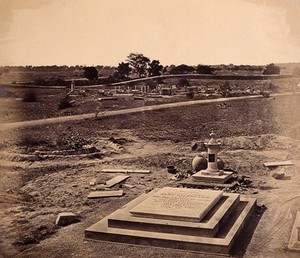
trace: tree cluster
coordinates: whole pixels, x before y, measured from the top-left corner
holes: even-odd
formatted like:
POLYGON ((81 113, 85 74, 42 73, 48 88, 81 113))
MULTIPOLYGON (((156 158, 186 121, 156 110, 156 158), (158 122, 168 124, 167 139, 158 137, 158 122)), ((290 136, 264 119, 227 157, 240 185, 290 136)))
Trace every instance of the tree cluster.
POLYGON ((98 70, 94 67, 84 67, 84 75, 90 82, 107 83, 117 82, 122 81, 129 80, 129 78, 139 78, 148 77, 159 76, 163 74, 190 74, 194 73, 201 74, 214 74, 218 73, 218 70, 235 71, 247 71, 251 72, 255 71, 259 71, 266 75, 269 74, 280 74, 280 67, 273 64, 268 64, 263 71, 263 66, 237 65, 232 65, 234 64, 216 66, 204 65, 200 64, 196 66, 192 66, 183 64, 176 66, 175 65, 165 66, 161 65, 159 60, 151 60, 147 57, 140 53, 130 53, 127 58, 124 62, 119 63, 114 73, 112 73, 109 77, 98 79, 98 70))
POLYGON ((270 63, 272 64, 268 64, 265 68, 263 72, 264 75, 279 74, 280 72, 280 67, 275 65, 276 64, 270 63))
POLYGON ((98 70, 94 67, 84 67, 84 77, 91 81, 97 80, 98 78, 98 70))
POLYGON ((182 65, 176 66, 170 70, 170 74, 185 74, 192 73, 196 70, 195 69, 193 66, 189 66, 184 64, 180 64, 182 65))
POLYGON ((142 54, 136 53, 130 53, 127 58, 126 62, 122 62, 118 64, 117 71, 111 76, 110 77, 110 81, 117 81, 128 80, 130 75, 132 75, 132 77, 136 77, 140 78, 148 76, 158 76, 162 74, 162 71, 164 67, 161 65, 159 60, 152 60, 152 61, 147 57, 142 54))

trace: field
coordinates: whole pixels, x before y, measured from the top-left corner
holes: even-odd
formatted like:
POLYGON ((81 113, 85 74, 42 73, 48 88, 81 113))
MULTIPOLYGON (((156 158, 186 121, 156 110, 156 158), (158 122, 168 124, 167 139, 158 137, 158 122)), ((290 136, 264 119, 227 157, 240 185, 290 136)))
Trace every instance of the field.
MULTIPOLYGON (((299 177, 300 139, 299 93, 284 96, 230 101, 225 105, 218 103, 210 103, 110 117, 100 117, 86 120, 1 131, 1 143, 0 220, 3 222, 0 227, 0 254, 4 257, 181 257, 215 257, 176 250, 86 241, 83 237, 86 228, 143 193, 157 187, 170 186, 178 187, 181 180, 174 180, 173 175, 166 172, 166 166, 174 165, 185 175, 191 171, 191 162, 194 156, 204 150, 191 148, 196 142, 199 146, 208 139, 209 134, 213 129, 222 142, 222 150, 220 154, 226 168, 234 170, 240 175, 249 176, 253 182, 251 187, 240 188, 238 192, 257 198, 259 207, 252 218, 255 223, 247 226, 245 233, 234 247, 233 257, 297 257, 296 254, 288 253, 286 248, 296 212, 300 206, 299 177), (104 182, 116 175, 100 173, 105 168, 150 169, 150 175, 132 174, 122 188, 126 194, 122 197, 91 200, 86 199, 91 190, 90 181, 104 182), (79 215, 79 222, 65 227, 54 226, 58 212, 71 211, 79 215), (263 166, 264 161, 294 160, 295 165, 271 170, 263 166), (285 173, 284 180, 277 180, 271 176, 275 173, 285 173)), ((56 109, 60 99, 66 94, 66 90, 37 90, 38 102, 21 102, 23 91, 8 88, 13 95, 0 99, 2 108, 0 112, 2 123, 95 112, 98 105, 99 92, 90 90, 75 97, 76 103, 72 108, 61 110, 56 109)), ((110 110, 186 100, 183 95, 143 101, 125 98, 104 108, 110 110)), ((289 83, 282 81, 277 92, 286 91, 292 87, 295 91, 295 81, 289 83)))

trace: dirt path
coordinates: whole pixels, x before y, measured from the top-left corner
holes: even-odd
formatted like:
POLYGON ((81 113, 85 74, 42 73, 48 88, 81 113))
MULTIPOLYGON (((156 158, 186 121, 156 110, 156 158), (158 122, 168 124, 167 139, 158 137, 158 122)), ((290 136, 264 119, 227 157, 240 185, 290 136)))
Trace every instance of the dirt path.
MULTIPOLYGON (((171 108, 176 107, 181 107, 191 105, 198 105, 210 103, 226 102, 244 99, 250 99, 263 98, 259 94, 254 96, 235 97, 227 98, 223 98, 203 100, 189 101, 172 103, 164 104, 153 106, 147 106, 135 108, 119 110, 109 111, 102 113, 100 117, 106 117, 127 114, 142 112, 171 108)), ((65 122, 72 121, 88 119, 96 117, 96 113, 90 113, 88 114, 76 115, 42 119, 29 121, 16 122, 8 123, 4 123, 0 125, 0 130, 4 130, 20 128, 39 126, 65 122)), ((300 94, 300 92, 284 93, 272 94, 272 97, 287 95, 300 94)))

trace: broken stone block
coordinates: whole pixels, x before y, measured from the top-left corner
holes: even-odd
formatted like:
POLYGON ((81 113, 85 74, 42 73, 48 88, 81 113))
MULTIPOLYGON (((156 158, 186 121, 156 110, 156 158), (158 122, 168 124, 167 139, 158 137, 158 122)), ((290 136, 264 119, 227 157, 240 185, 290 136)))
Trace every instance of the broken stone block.
POLYGON ((77 220, 77 218, 75 214, 71 212, 61 212, 63 213, 59 213, 55 224, 61 226, 66 226, 76 222, 77 220))
POLYGON ((95 186, 97 184, 96 180, 91 180, 93 181, 90 181, 89 185, 91 186, 95 186))
POLYGON ((273 178, 278 179, 283 179, 285 177, 285 173, 273 173, 272 176, 273 178))

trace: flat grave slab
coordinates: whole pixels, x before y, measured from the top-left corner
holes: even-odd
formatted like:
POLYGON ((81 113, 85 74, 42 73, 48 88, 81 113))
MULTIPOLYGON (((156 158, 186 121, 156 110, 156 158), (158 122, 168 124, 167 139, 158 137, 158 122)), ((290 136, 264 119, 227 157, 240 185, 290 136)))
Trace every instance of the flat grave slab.
POLYGON ((150 170, 146 170, 130 169, 102 169, 101 172, 106 173, 133 173, 148 174, 152 172, 150 170))
POLYGON ((289 250, 292 251, 300 252, 300 211, 298 211, 296 215, 295 221, 293 226, 289 242, 288 247, 289 250))
POLYGON ((114 197, 118 197, 123 196, 123 190, 119 190, 115 191, 95 191, 91 192, 88 196, 89 199, 96 198, 114 197))
POLYGON ((220 199, 224 193, 221 191, 211 191, 195 189, 179 188, 164 187, 153 195, 129 211, 132 215, 137 216, 155 218, 177 220, 188 221, 192 221, 199 222, 220 199))
POLYGON ((286 166, 293 165, 295 164, 291 161, 290 160, 286 161, 282 161, 274 162, 268 162, 262 164, 267 167, 282 166, 286 166))
POLYGON ((117 184, 122 182, 128 179, 130 177, 128 176, 118 175, 120 176, 117 176, 105 182, 105 184, 102 184, 97 187, 100 188, 110 188, 116 185, 117 184))

